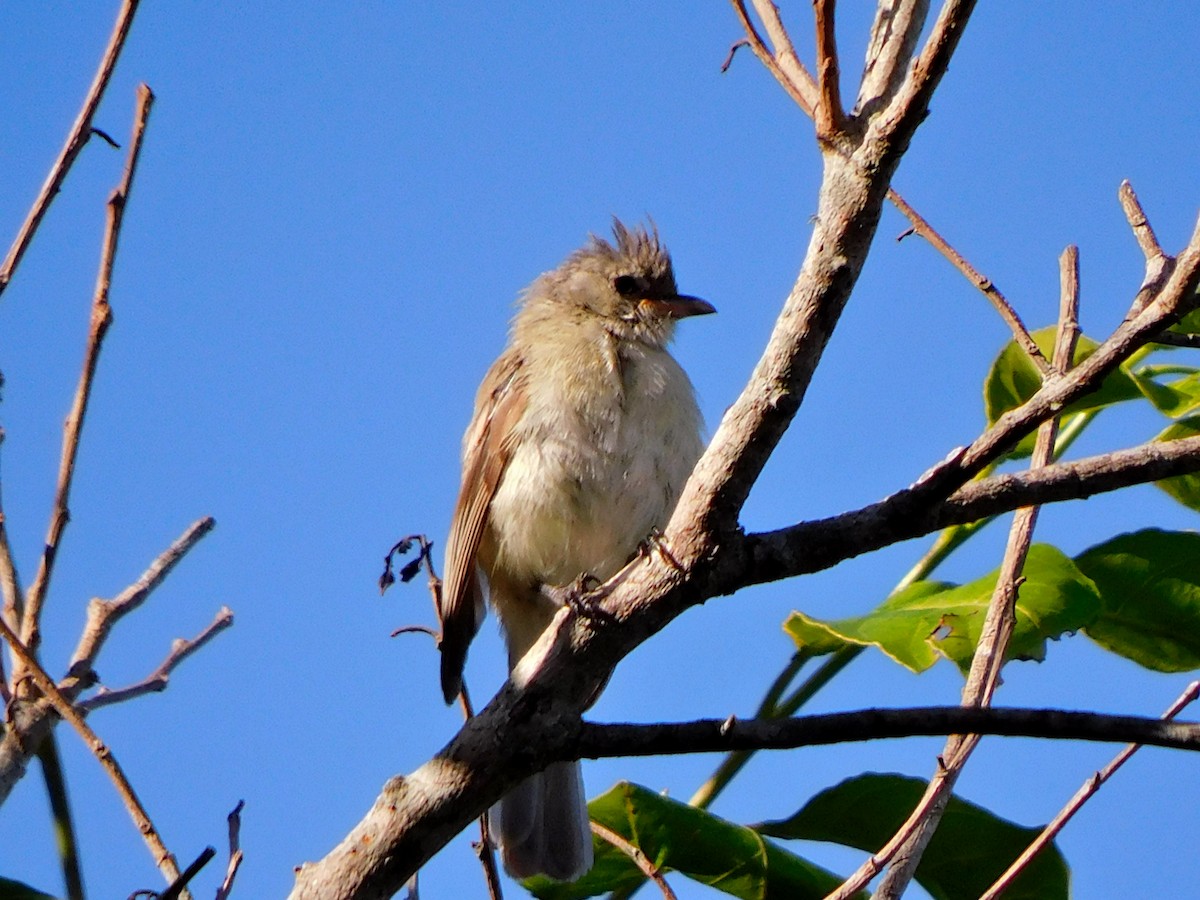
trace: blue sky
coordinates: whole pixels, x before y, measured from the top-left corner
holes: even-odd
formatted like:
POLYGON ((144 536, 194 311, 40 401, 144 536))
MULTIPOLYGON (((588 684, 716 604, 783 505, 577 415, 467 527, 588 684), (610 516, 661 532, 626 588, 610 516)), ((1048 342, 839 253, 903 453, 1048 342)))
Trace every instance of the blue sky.
MULTIPOLYGON (((180 859, 223 842, 225 813, 244 797, 242 897, 286 894, 294 864, 323 855, 365 811, 386 777, 416 768, 457 730, 458 713, 441 705, 433 646, 418 635, 389 640, 392 628, 431 620, 423 586, 398 586, 381 599, 374 588, 383 553, 399 535, 423 530, 441 545, 457 487, 459 441, 477 382, 501 347, 517 292, 611 219, 652 215, 674 256, 681 289, 712 300, 720 314, 682 326, 676 353, 693 377, 710 427, 742 387, 801 262, 820 173, 810 125, 748 53, 718 72, 739 27, 726 3, 144 4, 96 125, 125 140, 139 80, 158 94, 126 224, 111 297, 116 317, 102 359, 46 623, 45 660, 57 673, 75 645, 88 597, 115 595, 194 519, 211 513, 219 525, 112 640, 99 669, 107 684, 135 681, 159 663, 173 637, 197 633, 223 603, 235 609, 238 624, 178 671, 168 691, 93 716, 180 859)), ((1057 306, 1057 256, 1069 241, 1081 245, 1084 330, 1098 337, 1119 322, 1141 279, 1141 257, 1114 198, 1121 178, 1131 179, 1168 251, 1187 241, 1200 198, 1197 20, 1185 3, 1130 12, 1120 5, 1018 3, 981 5, 894 186, 1010 297, 1032 327, 1050 323, 1057 306)), ((903 486, 982 427, 981 378, 1008 334, 987 305, 927 244, 892 240, 906 225, 889 209, 858 288, 798 418, 752 495, 743 524, 756 530, 853 508, 903 486)), ((107 193, 118 180, 124 155, 96 141, 85 150, 0 306, 4 510, 26 582, 44 536, 61 431, 82 350, 107 193)), ((790 650, 779 625, 791 609, 835 617, 875 606, 924 548, 915 541, 815 576, 708 602, 631 655, 591 714, 598 721, 748 714, 790 650)), ((0 236, 13 235, 76 113, 110 30, 116 4, 6 4, 0 12, 0 236)), ((1062 836, 1079 896, 1180 896, 1196 883, 1196 760, 1153 749, 1137 757, 1062 836)), ((1046 663, 1010 666, 1000 702, 1158 714, 1189 678, 1149 674, 1076 638, 1052 645, 1046 663)), ((939 740, 828 748, 759 758, 715 810, 741 822, 786 816, 815 791, 863 769, 930 774, 939 740)), ((1024 825, 1044 821, 1116 748, 986 740, 959 791, 1024 825)), ((92 897, 116 897, 160 884, 147 852, 99 768, 67 730, 61 730, 92 897)), ((1045 511, 1038 536, 1072 553, 1132 527, 1195 528, 1195 516, 1151 488, 1045 511)), ((918 678, 869 653, 814 703, 813 710, 955 702, 961 679, 947 664, 918 678)), ((43 790, 30 776, 0 813, 0 873, 57 890, 43 790)), ((584 777, 593 796, 623 777, 687 798, 716 762, 701 758, 587 763, 584 777)), ((426 867, 422 888, 430 898, 484 893, 465 836, 426 867)), ((1162 423, 1134 411, 1094 430, 1078 452, 1099 452, 1150 438, 1162 423)), ((474 695, 486 697, 502 680, 500 638, 486 626, 468 668, 474 695)), ((965 582, 998 564, 1004 528, 993 528, 940 573, 965 582)), ((869 21, 864 4, 844 3, 839 23, 847 74, 856 74, 869 21)), ((802 54, 811 59, 810 4, 782 4, 802 54)), ((856 856, 820 847, 801 848, 828 866, 850 868, 856 856)), ((219 877, 215 863, 198 882, 203 897, 219 877)), ((680 897, 709 895, 680 881, 680 897)))

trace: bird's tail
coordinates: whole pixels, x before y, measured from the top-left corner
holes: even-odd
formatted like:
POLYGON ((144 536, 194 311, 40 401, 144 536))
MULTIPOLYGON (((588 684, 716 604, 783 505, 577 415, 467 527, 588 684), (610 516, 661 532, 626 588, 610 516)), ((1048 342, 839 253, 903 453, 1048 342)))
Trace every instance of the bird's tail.
POLYGON ((514 878, 522 879, 539 873, 559 881, 573 881, 587 872, 593 864, 593 847, 580 764, 576 762, 558 762, 518 785, 492 809, 491 826, 506 869, 514 878))

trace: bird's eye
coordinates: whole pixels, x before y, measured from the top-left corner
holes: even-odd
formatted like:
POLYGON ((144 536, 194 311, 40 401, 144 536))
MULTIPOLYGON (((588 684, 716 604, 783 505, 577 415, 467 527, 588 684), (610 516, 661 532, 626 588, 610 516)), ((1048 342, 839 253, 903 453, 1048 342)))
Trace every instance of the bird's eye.
POLYGON ((631 275, 619 275, 613 279, 613 287, 620 296, 625 297, 630 297, 637 293, 640 287, 638 279, 631 275))

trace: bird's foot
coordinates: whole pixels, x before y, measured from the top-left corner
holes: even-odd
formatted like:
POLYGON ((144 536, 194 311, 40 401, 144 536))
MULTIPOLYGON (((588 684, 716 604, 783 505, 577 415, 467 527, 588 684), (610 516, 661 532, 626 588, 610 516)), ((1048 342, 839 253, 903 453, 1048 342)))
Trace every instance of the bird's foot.
POLYGON ((600 603, 604 595, 596 593, 603 583, 589 573, 583 573, 571 583, 565 586, 543 585, 539 589, 541 594, 551 600, 555 605, 568 607, 577 617, 593 620, 611 620, 612 616, 601 610, 600 603))
POLYGON ((666 563, 679 572, 683 572, 683 567, 671 552, 665 540, 665 536, 659 528, 655 527, 644 540, 638 544, 638 557, 647 557, 652 553, 657 553, 666 563))

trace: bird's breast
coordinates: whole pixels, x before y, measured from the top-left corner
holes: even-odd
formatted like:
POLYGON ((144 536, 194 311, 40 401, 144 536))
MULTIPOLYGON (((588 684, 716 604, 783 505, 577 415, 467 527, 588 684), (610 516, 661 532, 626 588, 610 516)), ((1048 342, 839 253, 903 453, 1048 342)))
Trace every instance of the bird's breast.
POLYGON ((514 451, 492 502, 489 517, 490 544, 495 553, 490 567, 530 583, 567 584, 586 573, 605 580, 623 566, 653 529, 664 526, 701 451, 700 418, 690 383, 677 363, 663 350, 636 346, 580 366, 564 358, 544 371, 530 373, 528 406, 522 418, 514 451))

